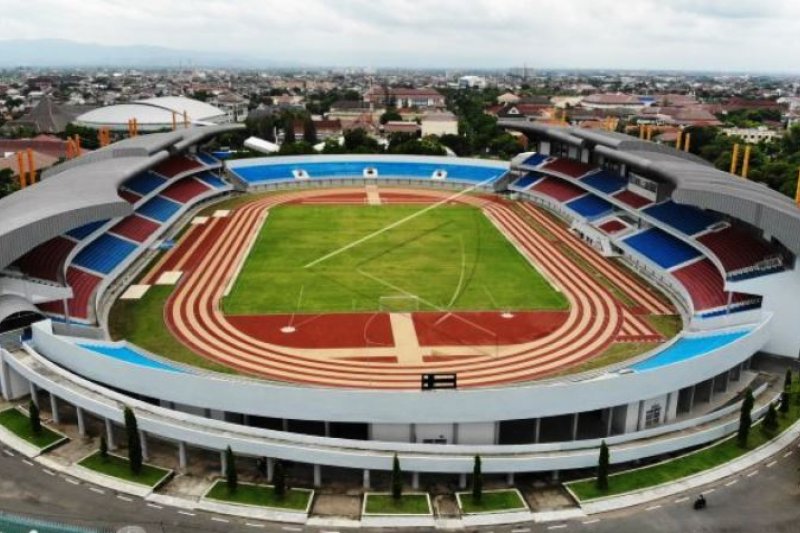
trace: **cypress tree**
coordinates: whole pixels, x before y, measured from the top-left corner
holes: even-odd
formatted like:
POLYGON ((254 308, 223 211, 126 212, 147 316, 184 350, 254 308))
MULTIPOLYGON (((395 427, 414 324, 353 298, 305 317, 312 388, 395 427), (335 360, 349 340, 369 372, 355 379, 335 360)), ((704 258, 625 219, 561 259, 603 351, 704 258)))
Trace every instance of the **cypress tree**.
POLYGON ((128 454, 130 469, 133 474, 137 475, 141 472, 143 460, 140 436, 138 429, 138 425, 134 411, 127 406, 124 411, 125 424, 127 437, 128 449, 128 454))
POLYGON ((286 480, 284 466, 282 460, 276 460, 274 465, 273 478, 274 493, 278 499, 284 499, 286 492, 286 480))
POLYGON ((32 399, 29 403, 29 415, 30 427, 32 434, 38 436, 41 432, 41 421, 39 408, 32 399))
POLYGON ((304 121, 303 140, 308 143, 312 145, 317 144, 318 140, 317 134, 316 127, 313 120, 310 116, 307 116, 304 121))
POLYGON ((780 406, 780 412, 786 414, 789 410, 789 398, 790 396, 788 391, 784 391, 781 393, 780 406))
POLYGON ((774 404, 770 403, 762 425, 762 429, 765 434, 770 436, 775 434, 778 428, 778 424, 777 413, 774 404))
POLYGON ((472 498, 475 503, 480 503, 482 499, 483 488, 483 484, 481 464, 481 459, 479 455, 476 455, 474 459, 474 463, 472 481, 472 498))
POLYGON ((597 481, 596 481, 598 490, 603 491, 608 491, 608 475, 610 455, 609 450, 604 440, 603 440, 600 447, 598 464, 597 481))
POLYGON ((792 373, 790 369, 787 369, 786 371, 784 385, 784 389, 785 391, 789 391, 791 390, 792 380, 792 373))
POLYGON ((752 391, 748 388, 745 393, 745 396, 742 402, 740 414, 740 421, 737 436, 737 443, 740 448, 745 448, 747 447, 750 428, 752 422, 751 413, 754 402, 752 391))
POLYGON ((393 499, 398 500, 402 497, 402 490, 403 486, 402 473, 398 456, 395 453, 393 460, 393 465, 391 479, 391 490, 393 499))
POLYGON ((238 487, 238 476, 235 461, 235 457, 230 446, 228 446, 225 451, 226 467, 225 471, 227 488, 229 493, 235 493, 238 487))
POLYGON ((102 435, 100 438, 99 449, 99 453, 101 458, 105 460, 108 456, 108 447, 105 435, 102 435))

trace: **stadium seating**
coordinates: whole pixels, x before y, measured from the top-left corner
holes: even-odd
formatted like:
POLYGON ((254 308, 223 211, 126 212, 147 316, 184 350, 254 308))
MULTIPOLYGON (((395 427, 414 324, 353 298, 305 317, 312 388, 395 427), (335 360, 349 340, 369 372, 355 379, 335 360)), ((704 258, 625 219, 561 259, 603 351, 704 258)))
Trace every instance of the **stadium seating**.
POLYGON ((595 168, 591 166, 574 160, 560 158, 548 163, 542 167, 542 170, 546 170, 566 175, 574 178, 578 178, 586 174, 595 168))
POLYGON ((74 229, 67 232, 66 235, 67 235, 79 241, 84 239, 93 233, 102 226, 108 222, 108 220, 103 220, 99 221, 96 221, 74 229))
POLYGON ((16 261, 16 265, 23 273, 36 278, 53 281, 58 281, 60 272, 69 253, 74 249, 76 245, 75 241, 60 236, 52 239, 38 246, 16 261))
POLYGON ((222 179, 210 172, 205 172, 195 176, 195 178, 201 180, 207 185, 213 188, 218 189, 224 189, 227 185, 222 179))
POLYGON ((591 220, 603 216, 612 212, 614 208, 611 203, 591 194, 582 197, 565 204, 568 208, 585 218, 591 220))
POLYGON ((612 235, 619 232, 624 230, 629 227, 621 221, 616 219, 612 219, 598 226, 599 229, 609 235, 612 235))
POLYGON ((523 191, 527 189, 534 184, 541 180, 543 176, 537 173, 531 172, 519 178, 509 186, 512 190, 523 191))
POLYGON ((136 193, 123 189, 118 190, 120 197, 121 197, 131 204, 136 204, 142 197, 136 193))
POLYGON ((612 172, 605 170, 601 170, 601 171, 582 178, 582 182, 595 189, 607 194, 611 194, 623 190, 627 184, 626 178, 612 172))
POLYGON ((194 198, 208 192, 210 188, 202 182, 192 178, 184 178, 173 184, 161 192, 161 196, 182 204, 190 201, 194 198))
POLYGON ((705 258, 689 265, 673 271, 672 275, 680 281, 691 297, 695 310, 700 311, 727 305, 728 301, 728 294, 724 289, 724 281, 719 272, 711 261, 705 258))
POLYGON ((176 213, 180 210, 180 204, 162 197, 160 196, 156 196, 137 209, 137 213, 159 222, 166 222, 176 213))
POLYGON ((688 205, 677 204, 669 200, 644 209, 643 212, 656 219, 687 235, 693 235, 705 230, 713 224, 719 221, 719 218, 710 213, 688 205))
POLYGON ((171 157, 154 168, 153 171, 162 176, 169 178, 171 178, 184 173, 192 171, 200 170, 205 167, 198 162, 183 155, 171 157))
POLYGON ((547 160, 549 156, 544 155, 539 153, 535 153, 527 158, 523 163, 524 165, 531 166, 537 166, 547 160))
POLYGON ((208 166, 213 166, 217 165, 221 163, 220 161, 210 154, 205 153, 201 152, 196 153, 196 158, 202 163, 208 166))
POLYGON ((530 190, 548 196, 560 202, 566 202, 587 194, 584 190, 572 184, 557 178, 548 177, 540 181, 528 190, 530 190))
POLYGON ((699 251, 680 240, 656 228, 652 228, 636 234, 623 240, 623 242, 663 268, 668 269, 700 256, 699 251))
POLYGON ((719 231, 713 231, 699 236, 697 240, 711 250, 720 261, 727 273, 734 272, 751 267, 769 258, 777 255, 770 245, 742 228, 735 226, 730 226, 719 231))
POLYGON ((691 359, 695 357, 701 356, 730 344, 750 333, 750 329, 736 332, 723 333, 698 337, 681 338, 669 347, 653 356, 631 366, 630 369, 638 372, 650 370, 671 364, 691 359))
POLYGON ((629 190, 625 190, 613 196, 617 199, 617 200, 636 209, 640 209, 653 203, 652 201, 629 190))
MULTIPOLYGON (((70 266, 67 270, 67 283, 73 290, 73 297, 68 302, 68 311, 71 317, 86 319, 89 317, 89 303, 94 292, 102 280, 102 278, 70 266)), ((64 311, 62 302, 57 301, 44 304, 39 306, 43 311, 59 315, 63 315, 64 311)))
POLYGON ((108 234, 103 234, 80 251, 73 260, 73 264, 103 274, 108 274, 136 249, 136 245, 124 239, 108 234))
POLYGON ((143 242, 159 228, 159 224, 147 219, 141 217, 134 214, 127 217, 120 222, 111 229, 110 233, 125 237, 131 240, 139 242, 143 242))
POLYGON ((136 193, 144 197, 164 184, 166 181, 163 177, 156 175, 151 172, 145 172, 134 177, 124 183, 123 187, 136 193))

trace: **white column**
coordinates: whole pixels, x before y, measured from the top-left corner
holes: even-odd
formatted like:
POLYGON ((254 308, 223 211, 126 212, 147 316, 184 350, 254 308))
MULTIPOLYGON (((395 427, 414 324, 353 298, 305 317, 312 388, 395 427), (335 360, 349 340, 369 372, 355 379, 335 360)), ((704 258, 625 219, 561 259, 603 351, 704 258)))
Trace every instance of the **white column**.
POLYGON ((10 379, 9 368, 5 361, 5 350, 0 349, 0 389, 2 392, 2 397, 6 400, 10 400, 11 393, 9 389, 10 385, 10 379))
POLYGON ((180 470, 185 470, 188 464, 187 457, 187 450, 185 442, 179 440, 179 450, 178 448, 179 456, 179 466, 180 470))
POLYGON ((412 472, 412 489, 415 490, 419 490, 419 472, 414 471, 416 472, 412 472))
POLYGON ((573 441, 577 440, 578 435, 578 431, 579 413, 574 413, 573 417, 572 438, 573 441))
POLYGON ((325 421, 324 424, 324 436, 326 437, 330 437, 330 423, 329 421, 325 421))
POLYGON ((515 481, 515 476, 514 472, 511 472, 507 473, 507 485, 512 486, 514 485, 515 481))
POLYGON ((362 476, 363 480, 363 487, 366 491, 370 489, 370 470, 368 469, 364 469, 363 472, 362 476))
POLYGON ((321 465, 318 464, 314 464, 313 467, 314 486, 316 487, 320 487, 322 483, 321 478, 321 465))
POLYGON ((614 408, 613 406, 608 408, 607 424, 607 428, 606 435, 607 437, 611 436, 611 433, 613 429, 613 422, 614 408))
POLYGON ((539 443, 540 437, 541 422, 541 418, 536 418, 535 424, 534 437, 534 443, 539 443))
POLYGON ((274 471, 274 466, 275 462, 273 458, 267 458, 267 481, 272 483, 274 471))
POLYGON ((466 473, 463 473, 459 474, 459 488, 464 490, 467 486, 467 477, 466 473))
POLYGON ((85 437, 86 435, 85 423, 83 409, 80 407, 76 406, 76 415, 78 428, 78 432, 81 437, 85 437))
POLYGON ((38 395, 37 390, 35 383, 31 381, 32 382, 29 382, 30 391, 30 395, 33 402, 37 407, 40 407, 38 395))
POLYGON ((144 461, 149 460, 147 437, 146 433, 142 430, 139 430, 139 438, 141 446, 142 457, 144 461))
POLYGON ((222 476, 226 476, 227 472, 227 455, 226 450, 222 450, 220 453, 220 460, 221 468, 220 466, 221 474, 222 476))
POLYGON ((106 418, 105 421, 106 440, 107 446, 109 450, 115 450, 116 448, 114 437, 113 424, 110 419, 106 418))
POLYGON ((54 394, 50 393, 50 400, 52 415, 52 419, 55 424, 60 424, 60 419, 58 409, 57 399, 54 394))
POLYGON ((689 411, 690 413, 693 409, 695 396, 696 388, 696 384, 691 387, 691 389, 689 401, 689 411))

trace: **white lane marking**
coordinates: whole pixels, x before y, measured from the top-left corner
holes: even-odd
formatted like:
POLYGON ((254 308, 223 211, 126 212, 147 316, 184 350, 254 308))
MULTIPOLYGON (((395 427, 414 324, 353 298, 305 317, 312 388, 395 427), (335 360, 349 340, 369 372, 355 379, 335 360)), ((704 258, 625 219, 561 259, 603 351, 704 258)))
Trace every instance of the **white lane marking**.
POLYGON ((774 460, 772 461, 766 465, 768 467, 766 468, 771 468, 773 466, 778 462, 774 460))
POLYGON ((263 528, 266 527, 262 524, 260 524, 247 522, 244 524, 249 527, 259 528, 263 528))
POLYGON ((518 528, 517 529, 513 529, 512 528, 511 533, 526 533, 530 532, 530 528, 518 528))
POLYGON ((793 450, 788 450, 783 456, 783 458, 786 458, 793 454, 793 450))
POLYGON ((689 500, 689 497, 684 497, 677 499, 673 502, 677 504, 685 502, 689 500))
POLYGON ((196 514, 191 512, 182 510, 178 510, 177 513, 180 514, 187 516, 196 516, 196 514))
POLYGON ((89 487, 89 490, 99 494, 105 494, 105 491, 96 487, 89 487))
POLYGON ((127 496, 121 495, 116 495, 116 498, 122 500, 122 501, 131 502, 133 501, 133 499, 127 496))
POLYGON ((14 455, 11 451, 3 449, 3 453, 6 455, 10 457, 14 457, 14 455))
POLYGON ((229 520, 227 519, 222 518, 218 517, 211 517, 211 520, 217 522, 225 523, 229 523, 229 520))
POLYGON ((284 526, 283 525, 282 530, 287 531, 294 531, 292 532, 302 531, 302 529, 301 527, 291 526, 284 526))
POLYGON ((753 472, 748 473, 746 477, 752 477, 758 474, 759 471, 757 470, 751 471, 753 472))
POLYGON ((27 465, 29 466, 33 466, 35 464, 31 461, 26 459, 23 459, 22 462, 27 465))
POLYGON ((163 509, 163 507, 159 505, 151 503, 150 503, 145 504, 149 507, 157 509, 163 509))
POLYGON ((662 505, 658 504, 659 505, 654 505, 646 508, 645 511, 653 511, 658 509, 662 507, 662 505))
POLYGON ((705 491, 706 494, 710 494, 714 492, 717 489, 715 488, 711 488, 705 491))
POLYGON ((556 525, 550 526, 546 529, 551 530, 562 529, 567 527, 567 525, 565 524, 560 524, 556 525))
POLYGON ((593 519, 591 520, 590 520, 582 522, 584 526, 585 525, 589 525, 594 524, 600 522, 600 519, 593 519))
POLYGON ((80 485, 80 482, 71 478, 66 477, 63 479, 67 482, 77 486, 78 485, 80 485))
POLYGON ((734 479, 734 480, 730 481, 724 485, 727 487, 729 487, 738 483, 738 480, 734 479))
POLYGON ((48 469, 44 468, 43 467, 43 472, 48 475, 50 476, 54 476, 56 475, 55 472, 52 471, 48 469))

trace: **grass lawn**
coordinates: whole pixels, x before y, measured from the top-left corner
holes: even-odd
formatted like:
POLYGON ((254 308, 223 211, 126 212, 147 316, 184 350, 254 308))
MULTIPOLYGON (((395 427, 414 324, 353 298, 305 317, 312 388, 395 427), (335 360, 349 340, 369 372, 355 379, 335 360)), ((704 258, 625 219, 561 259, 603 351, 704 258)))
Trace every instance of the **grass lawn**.
POLYGON ((18 410, 13 408, 0 412, 0 425, 1 425, 22 439, 39 448, 45 448, 64 438, 63 436, 58 434, 43 426, 39 434, 34 436, 30 426, 30 419, 18 410))
POLYGON ((221 480, 216 482, 206 496, 206 498, 237 504, 241 504, 305 511, 313 492, 295 489, 289 489, 282 500, 275 495, 273 487, 263 485, 239 484, 235 493, 229 493, 225 480, 221 480))
POLYGON ((109 326, 112 338, 116 340, 126 340, 160 356, 179 362, 205 369, 227 373, 236 373, 233 369, 221 365, 198 355, 178 341, 170 332, 163 317, 166 302, 174 287, 153 285, 141 300, 118 300, 113 307, 109 319, 109 326))
POLYGON ((399 514, 422 515, 428 515, 432 513, 429 504, 428 498, 426 494, 403 494, 400 500, 395 500, 391 494, 367 494, 365 510, 366 514, 399 514))
POLYGON ((519 492, 515 490, 502 490, 500 491, 484 491, 480 503, 476 503, 473 499, 471 492, 465 492, 459 493, 459 499, 463 513, 485 513, 516 510, 526 510, 527 508, 520 496, 519 492))
MULTIPOLYGON (((609 476, 609 488, 606 492, 598 490, 594 479, 570 483, 566 484, 580 500, 586 500, 629 492, 654 486, 698 473, 718 466, 736 458, 770 440, 763 432, 760 424, 751 428, 747 450, 739 448, 735 437, 720 442, 714 445, 669 462, 609 476)), ((785 414, 779 413, 779 428, 776 435, 785 430, 800 417, 800 406, 796 405, 793 397, 789 412, 785 414)), ((612 446, 610 452, 613 459, 614 450, 612 446)))
POLYGON ((142 470, 139 475, 133 475, 130 470, 129 461, 125 458, 109 454, 106 458, 101 457, 99 451, 80 461, 79 465, 102 474, 119 478, 126 481, 152 487, 156 485, 169 471, 164 469, 148 465, 143 465, 142 470))
MULTIPOLYGON (((420 206, 309 206, 288 205, 273 208, 224 306, 228 314, 253 314, 301 312, 370 311, 380 310, 380 297, 414 294, 436 307, 457 310, 566 309, 567 302, 488 220, 479 209, 469 206, 444 206, 430 211, 310 268, 303 266, 342 247, 419 211, 420 206)), ((433 310, 420 301, 420 310, 433 310)))

